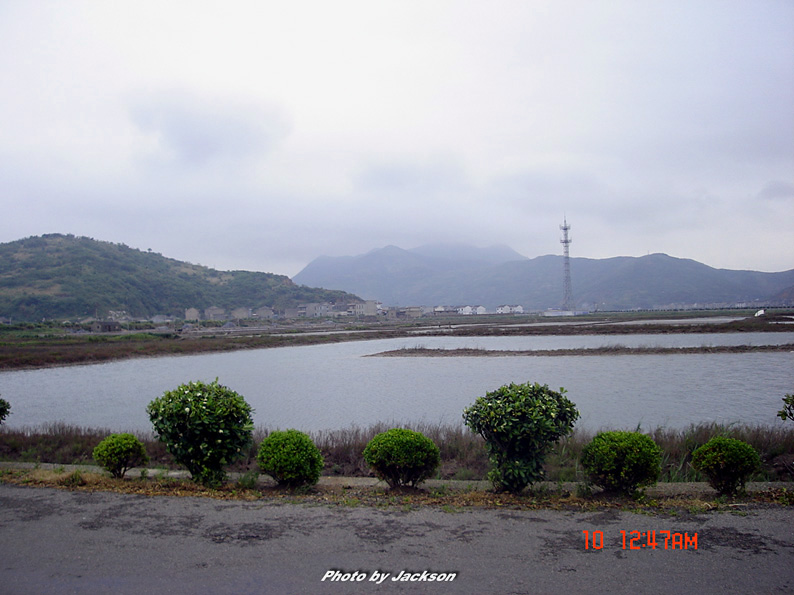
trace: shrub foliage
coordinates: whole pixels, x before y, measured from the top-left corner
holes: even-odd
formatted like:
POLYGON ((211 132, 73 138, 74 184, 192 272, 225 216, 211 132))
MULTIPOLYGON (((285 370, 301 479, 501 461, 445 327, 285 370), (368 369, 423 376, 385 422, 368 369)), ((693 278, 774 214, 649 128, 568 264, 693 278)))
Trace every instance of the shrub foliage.
POLYGON ((757 451, 750 445, 743 441, 722 436, 717 436, 695 450, 692 456, 692 464, 695 469, 706 476, 709 484, 721 495, 733 495, 739 490, 744 490, 746 482, 752 474, 760 468, 760 458, 757 451))
POLYGON ((179 464, 185 466, 191 474, 193 480, 207 486, 219 486, 226 478, 224 467, 238 459, 251 444, 253 427, 252 409, 242 396, 228 388, 220 385, 217 379, 213 383, 191 382, 166 393, 148 405, 147 412, 156 432, 179 464))
POLYGON ((123 478, 128 469, 147 464, 149 460, 143 443, 133 435, 128 433, 112 434, 99 443, 93 451, 93 458, 102 468, 111 473, 112 477, 123 478))
POLYGON ((511 383, 478 398, 473 405, 464 410, 463 417, 467 426, 484 438, 491 463, 491 470, 488 476, 497 491, 519 492, 528 485, 543 478, 543 465, 547 451, 558 440, 571 432, 579 414, 573 403, 565 397, 565 390, 553 391, 546 385, 529 383, 519 384, 511 383))
POLYGON ((376 435, 366 446, 363 453, 366 463, 372 468, 379 479, 386 481, 391 488, 395 488, 408 485, 414 487, 432 475, 440 464, 440 451, 434 442, 419 432, 407 429, 395 428, 376 435))
POLYGON ((316 484, 322 471, 324 462, 320 451, 308 435, 293 429, 283 431, 274 431, 261 442, 257 456, 257 461, 262 472, 271 476, 281 485, 296 487, 316 484))
POLYGON ((598 433, 584 448, 581 459, 582 465, 591 482, 609 492, 632 493, 639 488, 655 484, 658 480, 661 470, 661 450, 650 437, 638 432, 611 431, 598 433))
POLYGON ((783 397, 784 407, 777 414, 783 421, 787 420, 794 420, 794 394, 787 394, 783 397))
POLYGON ((2 424, 10 413, 10 409, 11 407, 9 402, 4 399, 0 398, 0 424, 2 424))

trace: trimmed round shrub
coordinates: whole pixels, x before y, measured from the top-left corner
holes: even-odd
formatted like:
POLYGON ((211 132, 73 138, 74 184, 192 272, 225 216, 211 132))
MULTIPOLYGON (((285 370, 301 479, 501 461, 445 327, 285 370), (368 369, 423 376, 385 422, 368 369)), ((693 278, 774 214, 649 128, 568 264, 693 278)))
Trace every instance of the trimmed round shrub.
POLYGON ((114 477, 123 478, 127 470, 137 466, 141 466, 147 464, 149 460, 144 444, 132 434, 126 433, 112 434, 99 443, 93 451, 93 459, 114 477))
POLYGON ((191 382, 184 384, 154 400, 147 406, 147 412, 156 432, 176 461, 188 469, 193 480, 208 487, 215 487, 223 483, 226 478, 224 467, 236 461, 252 443, 253 420, 251 407, 241 395, 219 384, 217 378, 213 383, 191 382))
POLYGON ((565 388, 555 392, 546 385, 529 383, 519 384, 511 383, 478 398, 473 405, 464 410, 463 417, 467 426, 484 438, 491 466, 488 476, 497 492, 506 491, 517 494, 531 483, 541 480, 544 475, 543 466, 546 454, 554 443, 571 432, 579 414, 574 404, 565 397, 565 388))
POLYGON ((694 469, 707 477, 709 485, 717 491, 719 495, 733 495, 739 490, 744 490, 747 479, 761 466, 760 457, 756 450, 750 445, 740 440, 721 436, 716 436, 694 451, 692 457, 692 465, 694 469))
POLYGON ((661 450, 649 436, 637 432, 619 431, 599 432, 582 451, 581 462, 584 469, 592 483, 608 492, 617 492, 630 495, 639 488, 656 484, 661 472, 661 450))
POLYGON ((10 413, 11 406, 9 402, 4 399, 0 398, 0 424, 2 424, 10 413))
POLYGON ((372 468, 379 479, 386 481, 391 488, 406 486, 416 487, 419 483, 432 476, 440 463, 440 450, 432 440, 418 432, 406 429, 394 428, 374 436, 364 449, 363 454, 366 463, 372 468))
POLYGON ((322 471, 324 462, 321 453, 309 436, 295 429, 290 429, 285 431, 274 431, 261 442, 257 456, 257 462, 262 472, 271 476, 281 485, 296 487, 316 484, 322 471))

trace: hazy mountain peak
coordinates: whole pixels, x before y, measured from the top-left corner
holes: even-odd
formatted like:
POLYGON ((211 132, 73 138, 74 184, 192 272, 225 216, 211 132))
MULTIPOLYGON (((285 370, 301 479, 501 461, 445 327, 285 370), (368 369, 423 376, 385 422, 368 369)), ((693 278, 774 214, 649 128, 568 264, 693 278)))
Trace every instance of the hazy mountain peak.
POLYGON ((506 245, 493 245, 483 248, 461 243, 434 243, 420 246, 409 250, 410 252, 427 257, 455 261, 468 261, 494 264, 527 259, 506 245))
MULTIPOLYGON (((422 305, 426 306, 480 304, 491 310, 502 304, 520 304, 527 310, 542 310, 559 307, 562 300, 563 258, 557 254, 528 259, 508 247, 499 245, 481 248, 463 244, 429 244, 406 250, 390 245, 359 256, 314 261, 293 278, 297 283, 348 291, 366 299, 377 299, 388 305, 422 305)), ((717 270, 692 260, 657 253, 639 257, 618 257, 603 259, 571 258, 574 301, 579 308, 620 309, 687 306, 695 304, 730 305, 785 298, 784 290, 794 284, 794 270, 777 273, 717 270)))

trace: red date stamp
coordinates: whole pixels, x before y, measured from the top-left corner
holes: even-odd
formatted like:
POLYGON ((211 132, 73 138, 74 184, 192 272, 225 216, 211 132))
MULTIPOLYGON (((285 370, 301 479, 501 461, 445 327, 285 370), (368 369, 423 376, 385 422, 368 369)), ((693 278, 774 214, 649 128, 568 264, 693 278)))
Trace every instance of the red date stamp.
MULTIPOLYGON (((674 532, 667 530, 629 531, 621 530, 622 544, 622 550, 662 549, 681 550, 698 549, 698 534, 689 535, 688 533, 674 532)), ((604 548, 604 532, 599 530, 593 531, 583 530, 586 550, 590 549, 599 550, 604 548)))

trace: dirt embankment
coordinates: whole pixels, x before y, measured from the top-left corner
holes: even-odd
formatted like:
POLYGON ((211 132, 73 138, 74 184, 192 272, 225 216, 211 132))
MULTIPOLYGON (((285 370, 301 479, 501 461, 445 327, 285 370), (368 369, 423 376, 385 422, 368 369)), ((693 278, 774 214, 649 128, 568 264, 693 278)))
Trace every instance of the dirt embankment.
POLYGON ((498 357, 521 356, 595 356, 611 355, 700 354, 766 352, 794 352, 794 343, 779 345, 765 345, 759 346, 745 345, 723 346, 679 347, 645 347, 607 346, 595 348, 586 348, 543 350, 492 350, 473 348, 445 349, 440 348, 436 349, 420 347, 399 349, 372 354, 371 357, 498 357))

